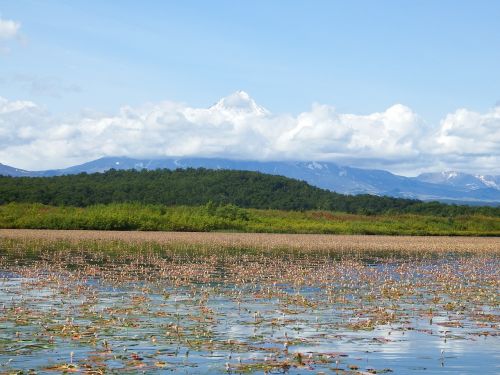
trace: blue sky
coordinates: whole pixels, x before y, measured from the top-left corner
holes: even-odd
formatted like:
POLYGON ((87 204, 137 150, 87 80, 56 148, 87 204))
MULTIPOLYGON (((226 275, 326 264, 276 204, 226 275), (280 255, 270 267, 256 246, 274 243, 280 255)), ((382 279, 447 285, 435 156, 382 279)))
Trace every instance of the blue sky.
POLYGON ((2 75, 17 75, 61 81, 66 85, 79 87, 79 91, 56 98, 48 97, 38 98, 21 85, 10 84, 2 89, 2 94, 14 98, 35 98, 55 110, 74 110, 87 107, 111 112, 121 105, 169 99, 204 107, 238 89, 246 90, 258 101, 274 111, 295 113, 308 109, 312 102, 331 104, 343 111, 367 113, 383 109, 395 103, 408 105, 429 120, 437 121, 445 114, 461 107, 483 110, 493 106, 500 98, 500 26, 500 2, 494 1, 181 1, 120 2, 83 1, 0 1, 2 17, 18 20, 22 25, 22 34, 26 40, 24 45, 13 47, 11 53, 0 60, 2 75))
POLYGON ((273 113, 296 115, 310 110, 313 102, 331 106, 340 113, 364 115, 385 111, 397 103, 411 108, 428 125, 436 126, 449 114, 461 108, 484 114, 500 102, 500 1, 494 1, 147 1, 0 1, 0 19, 16 21, 20 26, 14 37, 0 39, 0 96, 10 101, 31 101, 60 120, 61 116, 75 117, 83 111, 112 116, 123 106, 137 107, 166 100, 183 103, 193 107, 206 108, 236 90, 244 90, 258 103, 273 113))

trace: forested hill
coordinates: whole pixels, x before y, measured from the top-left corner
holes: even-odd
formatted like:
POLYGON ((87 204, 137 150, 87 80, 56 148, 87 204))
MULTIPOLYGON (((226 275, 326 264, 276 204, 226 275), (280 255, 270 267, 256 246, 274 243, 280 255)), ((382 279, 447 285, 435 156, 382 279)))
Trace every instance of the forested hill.
POLYGON ((103 173, 70 175, 51 177, 0 177, 0 204, 12 202, 34 202, 52 205, 81 206, 126 202, 138 202, 146 204, 185 205, 201 205, 211 201, 217 204, 234 204, 240 207, 253 208, 296 210, 307 210, 316 209, 365 214, 394 213, 422 213, 448 216, 468 214, 481 214, 495 216, 500 216, 500 208, 458 206, 435 203, 424 203, 416 200, 402 199, 364 195, 351 196, 339 194, 311 186, 304 182, 283 177, 253 172, 241 171, 196 169, 141 171, 132 170, 110 171, 103 173))

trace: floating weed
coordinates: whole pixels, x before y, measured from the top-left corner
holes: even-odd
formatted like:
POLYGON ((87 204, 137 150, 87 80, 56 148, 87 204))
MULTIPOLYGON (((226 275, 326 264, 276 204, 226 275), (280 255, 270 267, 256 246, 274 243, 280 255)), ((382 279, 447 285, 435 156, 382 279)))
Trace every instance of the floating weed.
POLYGON ((351 251, 329 250, 321 243, 317 252, 310 243, 289 251, 272 243, 246 248, 214 241, 204 245, 87 240, 83 241, 0 240, 0 374, 30 371, 91 374, 184 372, 189 373, 334 373, 339 374, 410 373, 422 368, 437 370, 450 365, 473 373, 477 362, 494 369, 495 360, 493 348, 498 344, 500 317, 499 311, 500 259, 492 248, 473 250, 473 241, 457 252, 439 250, 440 239, 435 243, 436 250, 382 251, 382 244, 374 251, 353 247, 351 251))

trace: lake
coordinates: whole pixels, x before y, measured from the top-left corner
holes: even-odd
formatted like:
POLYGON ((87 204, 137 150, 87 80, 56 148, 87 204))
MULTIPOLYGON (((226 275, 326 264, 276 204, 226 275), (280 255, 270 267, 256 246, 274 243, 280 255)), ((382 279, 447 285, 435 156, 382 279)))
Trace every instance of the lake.
POLYGON ((301 249, 220 246, 213 243, 209 246, 112 241, 18 240, 0 240, 0 373, 168 373, 204 374, 233 373, 435 374, 498 374, 500 370, 499 308, 500 258, 497 251, 389 251, 375 250, 337 251, 301 249))

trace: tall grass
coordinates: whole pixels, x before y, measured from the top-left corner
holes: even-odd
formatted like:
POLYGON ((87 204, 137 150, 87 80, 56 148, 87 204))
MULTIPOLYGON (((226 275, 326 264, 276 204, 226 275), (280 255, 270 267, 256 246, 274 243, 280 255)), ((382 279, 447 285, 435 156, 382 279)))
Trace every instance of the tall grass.
POLYGON ((250 232, 350 234, 427 235, 459 235, 500 236, 500 218, 477 215, 472 215, 448 217, 408 214, 391 215, 387 214, 367 216, 323 211, 294 211, 243 209, 233 205, 175 206, 149 205, 128 203, 90 206, 85 208, 71 207, 57 207, 38 204, 12 203, 0 206, 0 228, 59 229, 166 231, 227 231, 250 232))

